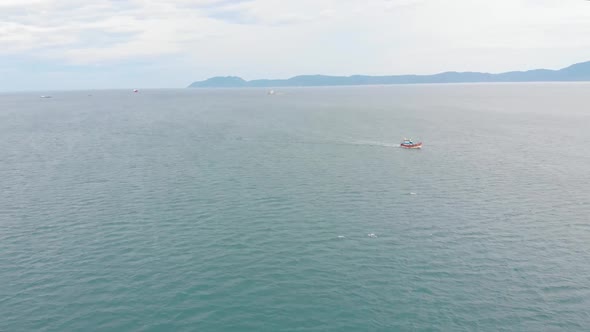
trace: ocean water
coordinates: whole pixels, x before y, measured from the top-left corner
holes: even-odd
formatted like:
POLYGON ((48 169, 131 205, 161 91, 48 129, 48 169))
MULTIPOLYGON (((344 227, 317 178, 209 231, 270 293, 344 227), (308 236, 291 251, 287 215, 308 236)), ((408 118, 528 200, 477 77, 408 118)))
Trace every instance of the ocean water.
POLYGON ((53 92, 51 99, 40 99, 36 93, 0 94, 0 331, 563 331, 587 331, 590 318, 590 83, 570 84, 484 84, 282 89, 270 97, 265 90, 172 90, 53 92), (396 146, 405 135, 424 141, 423 150, 403 150, 396 146))

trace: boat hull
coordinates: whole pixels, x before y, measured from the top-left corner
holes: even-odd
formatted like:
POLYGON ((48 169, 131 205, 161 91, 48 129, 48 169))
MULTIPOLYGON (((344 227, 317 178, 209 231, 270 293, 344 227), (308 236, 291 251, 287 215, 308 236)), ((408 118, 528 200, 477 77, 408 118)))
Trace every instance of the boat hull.
POLYGON ((410 144, 400 144, 401 149, 402 148, 409 149, 421 149, 422 145, 421 141, 420 143, 410 144))

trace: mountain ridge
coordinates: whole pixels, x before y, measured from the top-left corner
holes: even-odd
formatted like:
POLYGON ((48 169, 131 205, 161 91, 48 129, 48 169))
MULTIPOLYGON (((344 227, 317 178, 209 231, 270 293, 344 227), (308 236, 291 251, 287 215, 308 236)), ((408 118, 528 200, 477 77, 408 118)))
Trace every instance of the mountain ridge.
POLYGON ((431 75, 390 75, 378 76, 362 75, 340 76, 318 75, 300 75, 285 79, 261 79, 248 81, 236 76, 221 76, 213 77, 203 81, 197 81, 187 87, 192 88, 228 88, 251 87, 264 87, 268 88, 279 87, 318 86, 376 85, 401 84, 448 83, 525 82, 563 82, 590 81, 590 61, 575 64, 558 70, 544 69, 535 69, 524 71, 512 71, 495 74, 480 72, 463 72, 449 71, 431 75))
POLYGON ((236 76, 221 76, 213 77, 203 81, 197 81, 190 84, 188 88, 266 87, 270 88, 279 87, 331 86, 374 85, 405 84, 453 83, 520 82, 561 82, 590 81, 590 61, 574 64, 558 70, 542 69, 536 69, 524 71, 513 71, 494 74, 482 72, 462 72, 450 71, 429 75, 388 75, 378 76, 362 75, 340 76, 318 75, 300 75, 285 79, 260 79, 248 81, 236 76))

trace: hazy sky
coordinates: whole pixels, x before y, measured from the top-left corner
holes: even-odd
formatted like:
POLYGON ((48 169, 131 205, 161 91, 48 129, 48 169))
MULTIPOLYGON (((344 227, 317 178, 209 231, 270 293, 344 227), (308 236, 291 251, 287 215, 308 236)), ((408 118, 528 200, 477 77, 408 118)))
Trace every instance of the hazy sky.
POLYGON ((184 87, 193 81, 220 75, 237 75, 246 79, 265 78, 286 78, 300 74, 350 75, 355 74, 383 75, 416 73, 423 74, 452 70, 496 72, 544 67, 555 69, 577 62, 590 60, 590 1, 580 0, 255 0, 0 0, 0 90, 144 87, 184 87))

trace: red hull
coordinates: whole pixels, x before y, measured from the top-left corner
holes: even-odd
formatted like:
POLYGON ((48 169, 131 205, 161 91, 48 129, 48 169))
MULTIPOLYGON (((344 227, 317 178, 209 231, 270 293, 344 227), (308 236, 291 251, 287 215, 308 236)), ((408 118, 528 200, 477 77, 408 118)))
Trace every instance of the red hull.
POLYGON ((421 141, 420 143, 410 144, 400 144, 400 147, 410 149, 416 149, 421 148, 422 144, 421 141))

